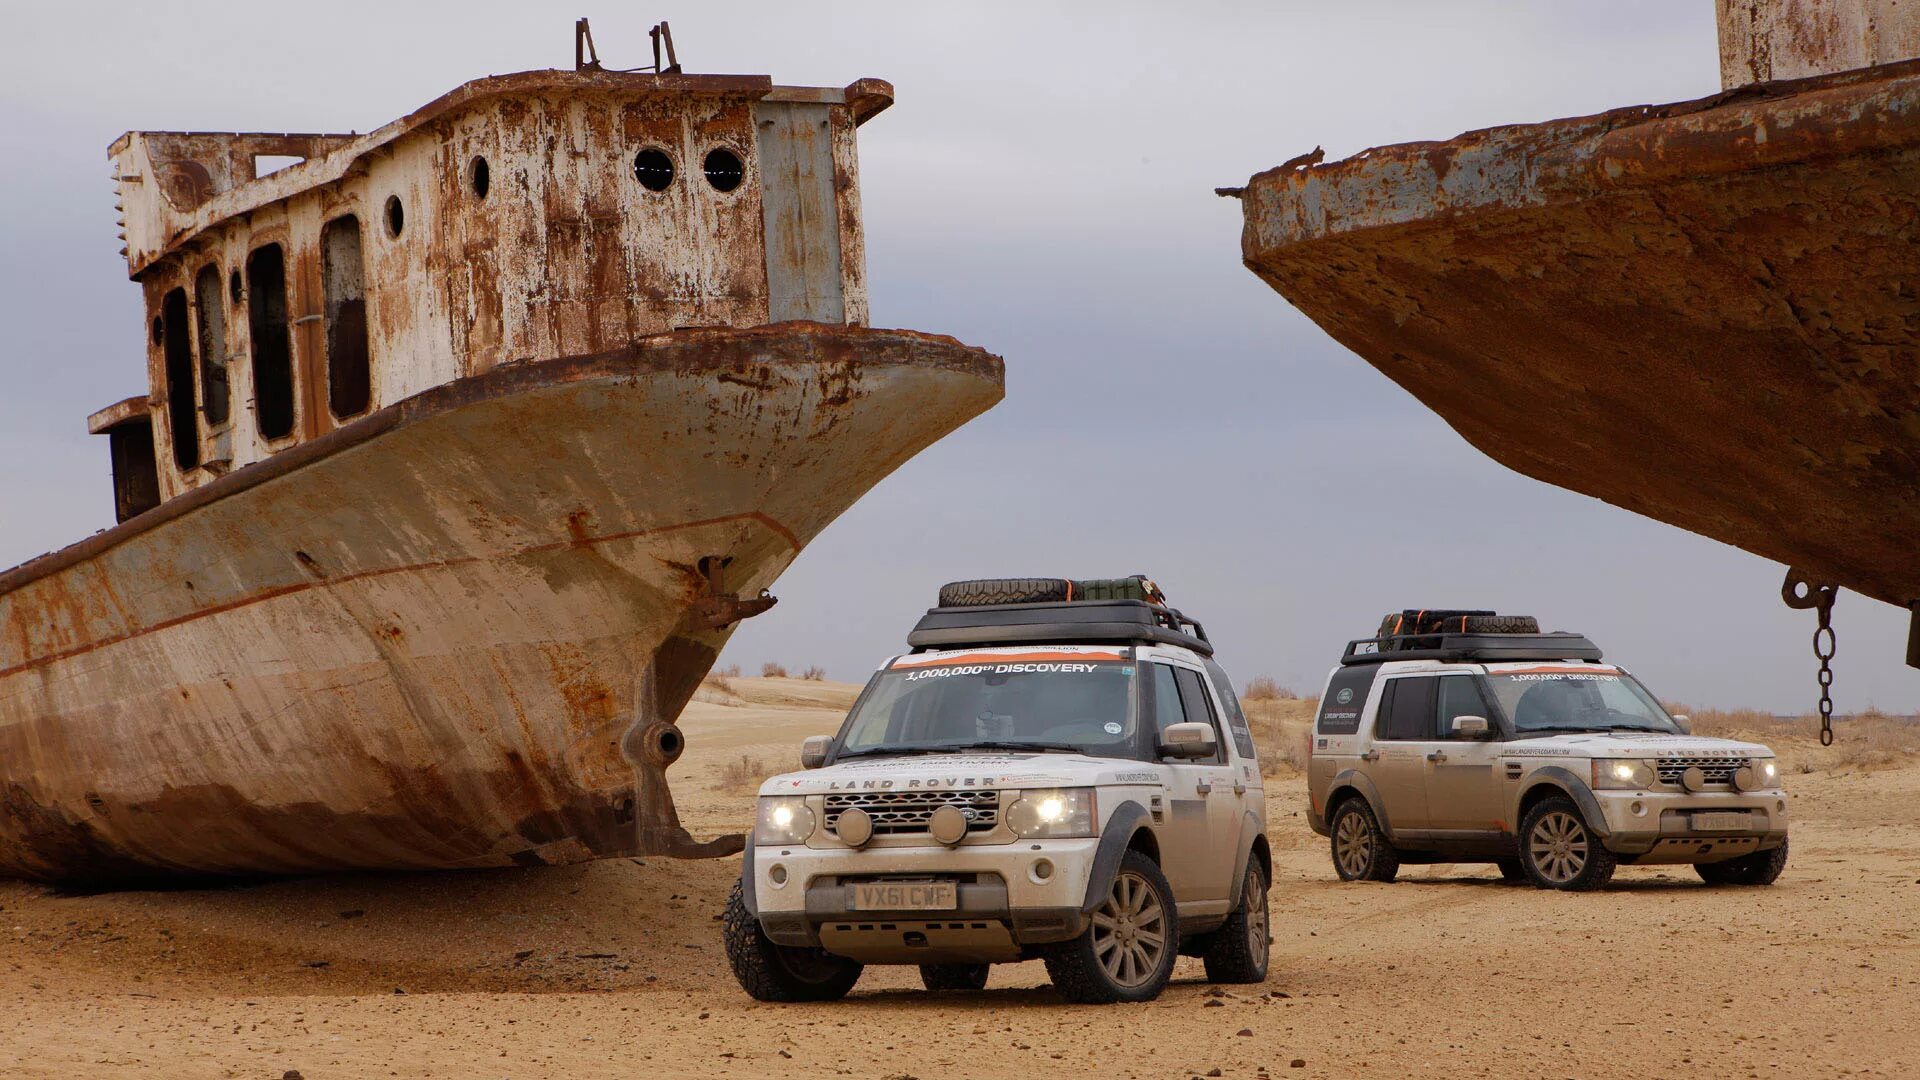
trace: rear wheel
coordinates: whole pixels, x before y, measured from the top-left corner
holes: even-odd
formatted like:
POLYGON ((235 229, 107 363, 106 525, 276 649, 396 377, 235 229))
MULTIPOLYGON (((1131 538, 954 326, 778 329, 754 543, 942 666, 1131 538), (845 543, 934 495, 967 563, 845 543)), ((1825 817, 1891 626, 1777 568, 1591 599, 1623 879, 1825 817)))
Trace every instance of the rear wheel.
POLYGON ((1341 880, 1391 882, 1396 877, 1399 867, 1399 855, 1386 840, 1371 809, 1362 798, 1352 797, 1338 807, 1330 824, 1332 859, 1341 880))
POLYGON ((936 992, 947 991, 975 991, 984 989, 989 977, 990 964, 922 964, 919 968, 923 984, 927 990, 936 992))
POLYGON ((1171 887, 1154 861, 1138 851, 1127 851, 1102 903, 1092 913, 1090 924, 1080 937, 1050 947, 1043 958, 1055 988, 1070 1002, 1092 1004, 1148 1001, 1160 995, 1170 978, 1179 948, 1177 917, 1171 887))
POLYGON ((1575 803, 1563 796, 1544 799, 1529 810, 1522 824, 1520 859, 1527 876, 1537 887, 1566 891, 1586 891, 1600 888, 1610 880, 1616 868, 1616 861, 1585 821, 1575 803))
POLYGON ((1207 947, 1202 955, 1208 981, 1218 983, 1259 983, 1265 980, 1268 969, 1270 943, 1267 875, 1258 858, 1250 858, 1242 888, 1241 903, 1222 925, 1210 935, 1207 947))
POLYGON ((1694 870, 1707 884, 1752 886, 1773 884, 1784 869, 1788 856, 1788 844, 1784 840, 1779 847, 1720 862, 1695 864, 1694 870))
POLYGON ((742 987, 757 1000, 773 1002, 812 1002, 836 1000, 845 996, 861 976, 862 965, 819 949, 779 945, 767 938, 758 921, 745 906, 741 884, 736 881, 723 914, 725 952, 733 971, 742 987))

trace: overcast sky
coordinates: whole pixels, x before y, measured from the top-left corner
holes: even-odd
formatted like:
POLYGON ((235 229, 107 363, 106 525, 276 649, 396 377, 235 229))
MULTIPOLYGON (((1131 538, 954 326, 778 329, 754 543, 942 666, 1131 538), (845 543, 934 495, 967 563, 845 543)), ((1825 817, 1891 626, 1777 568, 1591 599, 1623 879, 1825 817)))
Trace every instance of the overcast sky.
MULTIPOLYGON (((0 51, 0 147, 5 147, 0 254, 0 567, 13 564, 112 524, 106 442, 84 434, 87 412, 145 389, 140 298, 118 255, 106 145, 127 128, 365 132, 480 74, 572 64, 571 19, 587 14, 610 67, 646 62, 648 24, 668 17, 687 71, 769 73, 779 82, 839 85, 868 74, 894 82, 898 104, 861 130, 861 151, 874 324, 948 333, 1007 358, 1007 401, 900 470, 822 535, 775 587, 781 605, 741 628, 722 663, 815 665, 853 681, 894 650, 942 581, 970 576, 1151 574, 1209 630, 1239 681, 1263 673, 1314 693, 1343 645, 1398 607, 1474 606, 1537 614, 1550 628, 1586 631, 1669 700, 1799 713, 1813 704, 1812 616, 1779 603, 1779 565, 1512 473, 1479 454, 1405 393, 1336 344, 1240 265, 1240 205, 1211 192, 1321 144, 1333 160, 1371 146, 1708 94, 1718 89, 1711 0, 1161 4, 653 3, 196 3, 38 4, 10 9, 0 51)), ((1903 668, 1904 613, 1846 594, 1837 605, 1839 707, 1920 708, 1920 673, 1903 668)))

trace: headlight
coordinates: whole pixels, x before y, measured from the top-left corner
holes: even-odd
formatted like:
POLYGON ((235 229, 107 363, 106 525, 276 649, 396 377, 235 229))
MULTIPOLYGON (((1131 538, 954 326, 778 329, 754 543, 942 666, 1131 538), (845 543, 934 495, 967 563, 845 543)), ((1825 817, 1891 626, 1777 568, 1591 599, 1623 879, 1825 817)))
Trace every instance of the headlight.
POLYGON ((1096 835, 1096 805, 1094 789, 1088 788, 1027 791, 1008 808, 1006 818, 1009 827, 1022 838, 1053 837, 1090 837, 1096 835))
POLYGON ((1734 776, 1735 786, 1742 791, 1769 789, 1778 785, 1778 763, 1774 758, 1754 759, 1750 765, 1737 771, 1734 776))
POLYGON ((754 843, 763 845, 794 844, 803 843, 816 829, 816 816, 801 797, 763 797, 758 800, 758 815, 754 831, 754 843))
POLYGON ((1592 763, 1592 778, 1594 788, 1629 789, 1645 789, 1654 785, 1656 772, 1648 761, 1625 759, 1595 759, 1592 763))

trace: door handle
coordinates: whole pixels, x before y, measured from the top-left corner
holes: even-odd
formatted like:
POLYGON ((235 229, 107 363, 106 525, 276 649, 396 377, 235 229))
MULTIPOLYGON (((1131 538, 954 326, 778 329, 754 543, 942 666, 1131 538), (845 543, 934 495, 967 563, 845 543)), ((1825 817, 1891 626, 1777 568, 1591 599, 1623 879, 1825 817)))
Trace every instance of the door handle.
POLYGON ((1430 762, 1443 762, 1447 760, 1448 756, 1444 751, 1434 751, 1426 755, 1426 760, 1430 762))
POLYGON ((1378 760, 1381 756, 1379 750, 1370 750, 1360 756, 1360 760, 1370 762, 1378 760))
POLYGON ((1212 790, 1212 782, 1206 779, 1196 780, 1195 789, 1196 793, 1204 795, 1210 794, 1212 790))
POLYGON ((1233 790, 1236 795, 1241 795, 1245 793, 1247 789, 1247 785, 1243 781, 1236 779, 1233 785, 1233 790))

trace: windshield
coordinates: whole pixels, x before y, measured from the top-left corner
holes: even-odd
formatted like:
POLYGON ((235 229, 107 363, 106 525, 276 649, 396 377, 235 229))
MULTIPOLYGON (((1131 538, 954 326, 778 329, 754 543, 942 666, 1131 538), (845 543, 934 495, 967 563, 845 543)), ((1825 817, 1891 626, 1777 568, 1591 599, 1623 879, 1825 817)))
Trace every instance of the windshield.
POLYGON ((1627 673, 1583 670, 1539 670, 1533 671, 1488 672, 1487 679, 1498 700, 1519 733, 1556 730, 1623 730, 1680 733, 1665 711, 1641 685, 1627 673))
POLYGON ((894 752, 946 752, 972 748, 1077 750, 1096 756, 1136 757, 1137 718, 1132 689, 1135 663, 1121 660, 1036 661, 1013 655, 984 662, 906 661, 913 666, 892 668, 877 674, 843 728, 839 757, 894 752))

